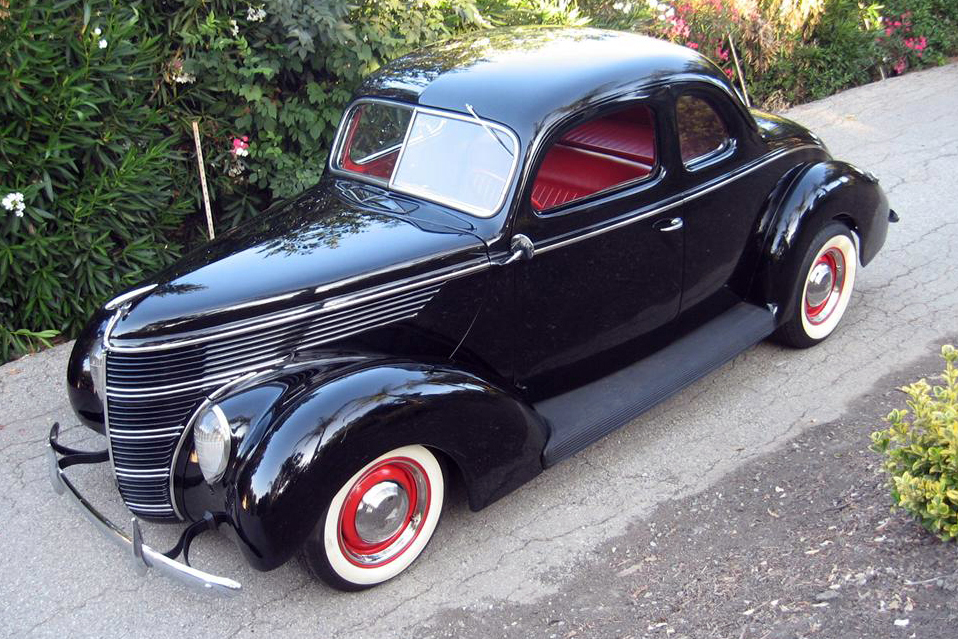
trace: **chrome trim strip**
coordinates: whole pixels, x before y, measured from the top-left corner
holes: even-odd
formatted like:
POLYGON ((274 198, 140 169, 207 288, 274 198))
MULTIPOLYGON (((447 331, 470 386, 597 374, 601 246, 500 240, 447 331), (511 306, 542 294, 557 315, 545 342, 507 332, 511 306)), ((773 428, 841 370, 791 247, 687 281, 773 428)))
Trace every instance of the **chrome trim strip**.
POLYGON ((363 182, 367 182, 381 187, 385 186, 396 192, 410 195, 456 209, 480 218, 490 218, 500 211, 510 191, 518 168, 520 144, 518 137, 512 130, 503 124, 481 118, 479 124, 499 130, 506 134, 513 143, 513 156, 511 166, 496 204, 492 210, 487 210, 413 188, 399 186, 395 184, 394 177, 401 162, 418 113, 463 121, 476 125, 477 118, 470 115, 457 112, 409 104, 400 101, 377 98, 360 98, 352 103, 344 114, 339 125, 328 163, 331 173, 363 182), (383 180, 343 169, 338 164, 338 158, 342 150, 348 121, 356 106, 365 103, 379 103, 412 111, 394 169, 388 180, 383 180))
POLYGON ((166 476, 166 471, 165 467, 157 468, 146 468, 142 469, 132 468, 127 468, 119 467, 117 470, 117 474, 130 477, 139 477, 143 478, 148 477, 154 477, 158 475, 166 476))
POLYGON ((535 253, 543 253, 589 239, 597 236, 640 221, 687 203, 713 191, 753 172, 758 169, 791 153, 807 149, 816 149, 821 147, 809 144, 776 151, 733 175, 723 179, 669 204, 651 210, 636 216, 630 217, 586 233, 540 246, 535 247, 535 253))
POLYGON ((282 357, 224 373, 197 380, 170 385, 153 387, 142 387, 133 392, 122 389, 112 389, 108 387, 108 395, 117 399, 134 399, 140 397, 151 397, 177 394, 185 388, 196 387, 203 388, 227 381, 232 377, 251 372, 280 363, 288 357, 284 354, 282 357))
POLYGON ((137 288, 114 298, 106 303, 103 307, 107 310, 114 310, 128 302, 131 302, 137 298, 151 291, 159 285, 155 283, 137 288))
MULTIPOLYGON (((490 267, 491 263, 488 258, 484 257, 474 261, 472 266, 461 268, 453 272, 406 284, 394 283, 331 299, 326 305, 330 308, 343 308, 353 306, 367 301, 371 301, 392 294, 405 292, 420 286, 424 287, 434 284, 440 284, 450 280, 484 270, 490 267)), ((410 278, 399 282, 408 281, 414 278, 410 278)))
POLYGON ((341 339, 367 331, 372 329, 381 327, 407 319, 415 317, 417 313, 411 313, 377 324, 363 326, 344 333, 339 333, 318 338, 314 340, 308 340, 302 343, 299 347, 300 350, 316 347, 322 344, 341 339))
POLYGON ((178 507, 174 488, 175 468, 187 435, 191 430, 198 416, 209 406, 230 389, 256 376, 260 371, 253 371, 228 382, 215 390, 206 397, 187 420, 174 449, 169 468, 167 472, 168 480, 168 490, 171 506, 175 515, 180 519, 184 518, 178 507))
POLYGON ((113 474, 114 484, 119 492, 119 481, 114 460, 109 417, 109 400, 106 383, 107 375, 107 366, 110 350, 109 337, 113 329, 128 306, 124 305, 122 308, 116 309, 106 325, 100 344, 102 352, 102 364, 98 367, 99 381, 99 387, 104 390, 102 399, 104 422, 104 434, 107 440, 107 448, 110 467, 113 474))
POLYGON ((483 270, 492 266, 487 257, 482 257, 465 263, 472 266, 458 265, 437 271, 443 274, 430 277, 428 273, 329 299, 316 305, 310 305, 263 318, 257 318, 234 329, 193 338, 174 340, 135 346, 112 345, 111 349, 117 352, 128 353, 161 351, 230 337, 283 324, 335 310, 347 308, 376 300, 386 296, 438 284, 483 270))
POLYGON ((145 504, 134 502, 129 502, 125 502, 128 506, 137 508, 143 510, 150 510, 158 512, 168 512, 172 513, 172 507, 165 505, 145 504))
MULTIPOLYGON (((414 298, 403 305, 398 305, 382 311, 346 321, 320 326, 304 331, 300 337, 300 341, 293 345, 291 351, 300 350, 376 328, 381 327, 416 316, 426 302, 414 298)), ((217 373, 200 379, 153 387, 141 386, 131 389, 114 386, 107 386, 107 396, 120 400, 177 394, 183 390, 197 387, 202 388, 219 383, 237 375, 270 367, 285 360, 288 356, 285 352, 277 351, 278 357, 246 366, 217 373)))
MULTIPOLYGON (((430 261, 443 258, 473 249, 485 251, 485 245, 477 240, 476 244, 469 247, 460 247, 437 253, 432 254, 426 257, 421 257, 385 267, 318 286, 312 290, 315 294, 319 294, 367 279, 369 279, 419 265, 426 261, 430 261)), ((469 234, 466 230, 453 228, 453 230, 460 231, 464 234, 469 234)))
MULTIPOLYGON (((67 496, 72 504, 91 522, 96 529, 112 542, 118 545, 128 554, 135 557, 141 567, 154 568, 163 576, 173 578, 188 586, 203 592, 226 596, 238 595, 242 588, 240 583, 231 579, 214 575, 168 558, 137 539, 138 544, 134 542, 134 538, 108 519, 92 506, 66 476, 52 447, 48 447, 48 456, 50 467, 50 476, 54 491, 58 494, 67 496)), ((135 530, 138 526, 135 516, 132 520, 135 530)))

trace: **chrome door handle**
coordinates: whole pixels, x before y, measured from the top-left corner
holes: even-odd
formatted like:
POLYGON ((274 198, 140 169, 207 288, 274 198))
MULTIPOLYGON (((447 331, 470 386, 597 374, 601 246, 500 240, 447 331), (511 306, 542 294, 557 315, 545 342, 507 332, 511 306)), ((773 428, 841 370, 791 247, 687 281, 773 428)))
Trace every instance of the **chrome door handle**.
POLYGON ((669 220, 663 220, 654 226, 660 231, 669 232, 679 230, 683 228, 684 222, 682 218, 675 217, 669 220))

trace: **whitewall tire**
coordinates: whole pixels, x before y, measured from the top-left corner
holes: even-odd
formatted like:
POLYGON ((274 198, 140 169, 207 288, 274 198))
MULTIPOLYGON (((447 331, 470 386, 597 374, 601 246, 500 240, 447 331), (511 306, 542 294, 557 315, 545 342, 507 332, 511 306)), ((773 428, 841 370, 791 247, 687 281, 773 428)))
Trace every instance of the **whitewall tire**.
POLYGON ((804 348, 815 345, 832 334, 844 316, 852 296, 858 268, 858 256, 855 241, 849 229, 841 223, 833 222, 822 228, 809 245, 804 261, 794 284, 794 308, 788 320, 781 327, 778 334, 780 340, 794 347, 804 348))
POLYGON ((332 586, 342 590, 359 590, 380 584, 398 575, 411 565, 422 552, 431 538, 439 521, 445 497, 445 480, 442 465, 432 452, 420 445, 409 445, 386 452, 364 466, 342 485, 329 504, 305 548, 305 557, 311 571, 332 586))

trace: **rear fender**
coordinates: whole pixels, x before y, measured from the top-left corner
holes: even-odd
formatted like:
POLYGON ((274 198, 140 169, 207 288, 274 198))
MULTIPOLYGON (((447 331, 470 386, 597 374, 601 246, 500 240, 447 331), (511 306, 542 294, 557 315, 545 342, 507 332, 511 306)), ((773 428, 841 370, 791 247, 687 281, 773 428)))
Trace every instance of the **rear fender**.
POLYGON ((301 387, 290 401, 276 396, 273 404, 283 409, 262 411, 263 420, 253 441, 245 441, 226 502, 242 549, 253 566, 266 571, 283 563, 300 549, 333 496, 355 471, 384 452, 407 444, 420 444, 442 452, 461 471, 471 507, 477 511, 542 472, 541 459, 548 428, 533 411, 507 393, 471 373, 446 364, 378 361, 347 368, 306 388, 301 387))
POLYGON ((811 239, 821 227, 834 219, 845 224, 857 235, 861 265, 867 265, 883 245, 887 234, 889 211, 887 199, 874 176, 841 161, 825 161, 800 167, 786 177, 769 200, 760 222, 763 241, 760 261, 749 297, 755 302, 775 305, 779 319, 789 317, 793 309, 792 284, 796 278, 811 239))

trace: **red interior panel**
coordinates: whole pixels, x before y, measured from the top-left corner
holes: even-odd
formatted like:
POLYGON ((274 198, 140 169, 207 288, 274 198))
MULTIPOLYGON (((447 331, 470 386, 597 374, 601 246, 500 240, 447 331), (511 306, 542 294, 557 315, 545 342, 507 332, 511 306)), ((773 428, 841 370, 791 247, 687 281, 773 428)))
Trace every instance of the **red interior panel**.
POLYGON ((361 164, 355 162, 348 156, 359 124, 361 120, 365 106, 361 106, 354 111, 340 155, 339 163, 342 168, 351 171, 385 179, 390 179, 399 154, 399 149, 393 152, 361 164))
POLYGON ((361 164, 353 162, 348 156, 348 153, 344 151, 340 164, 342 168, 351 171, 386 179, 388 180, 391 176, 400 151, 398 150, 361 164))
POLYGON ((548 152, 541 165, 532 190, 532 204, 538 211, 552 208, 626 182, 647 176, 655 162, 655 140, 649 110, 643 106, 587 122, 566 133, 548 152))

